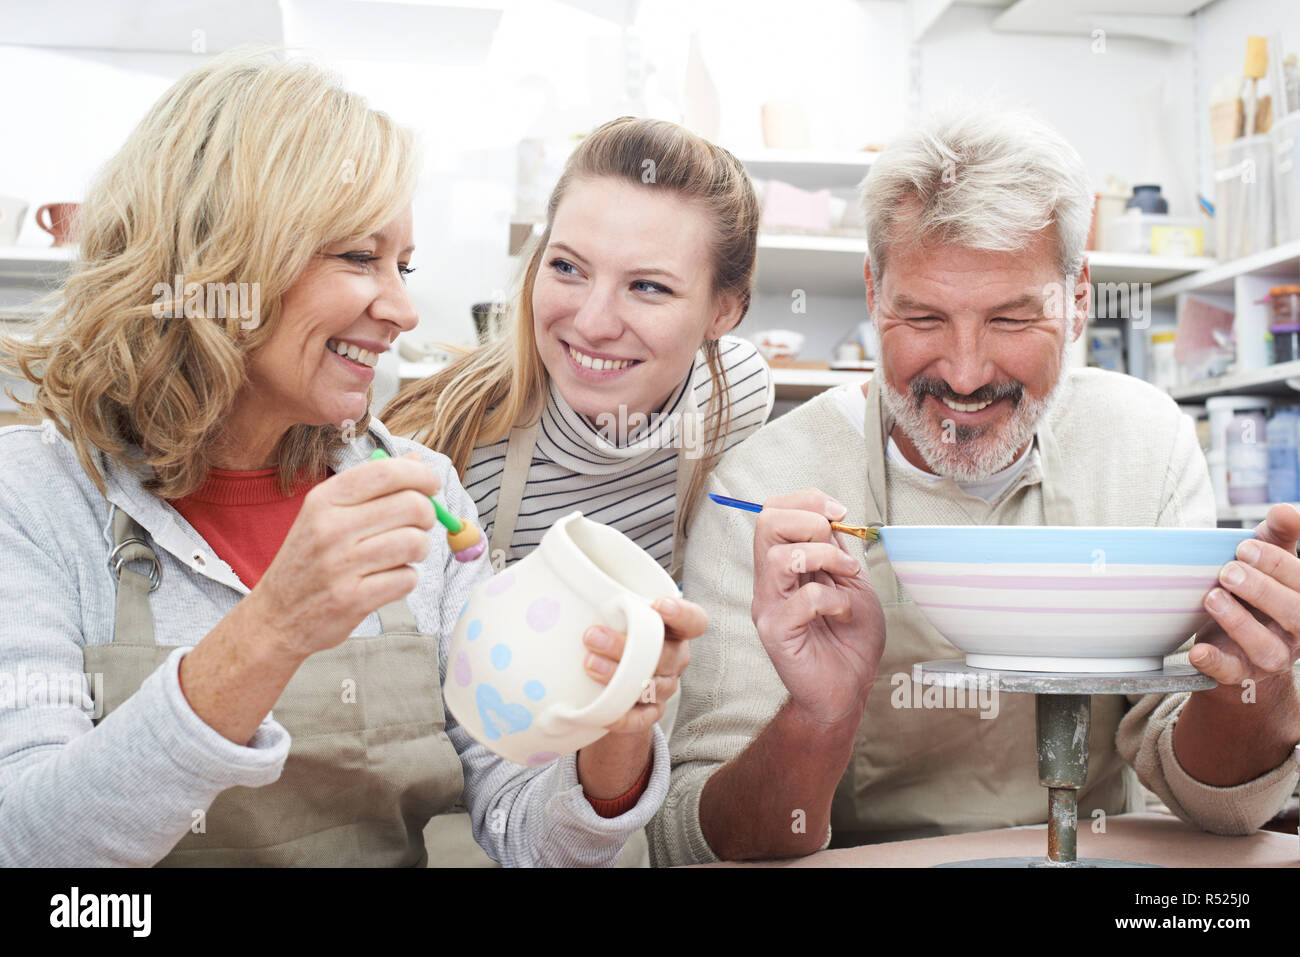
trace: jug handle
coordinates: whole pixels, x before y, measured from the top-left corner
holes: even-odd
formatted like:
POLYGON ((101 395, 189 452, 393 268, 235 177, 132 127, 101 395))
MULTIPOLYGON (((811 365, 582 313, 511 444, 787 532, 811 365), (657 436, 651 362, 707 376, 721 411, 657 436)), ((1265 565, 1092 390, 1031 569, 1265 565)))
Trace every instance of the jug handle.
POLYGON ((573 724, 593 728, 603 728, 621 718, 640 697, 646 677, 652 677, 661 655, 664 637, 664 621, 644 600, 628 594, 618 594, 608 603, 605 611, 621 611, 625 622, 626 640, 622 657, 608 683, 595 700, 582 708, 557 707, 547 710, 538 721, 545 729, 558 731, 573 724))

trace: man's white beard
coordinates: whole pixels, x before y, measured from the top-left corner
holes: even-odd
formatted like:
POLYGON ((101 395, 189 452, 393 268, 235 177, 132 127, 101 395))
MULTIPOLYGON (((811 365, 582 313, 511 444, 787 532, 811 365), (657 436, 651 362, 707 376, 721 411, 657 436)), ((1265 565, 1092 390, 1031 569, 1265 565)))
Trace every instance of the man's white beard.
POLYGON ((1002 425, 967 426, 954 423, 947 430, 924 409, 924 396, 919 406, 915 396, 898 392, 888 382, 881 371, 882 399, 896 423, 917 449, 931 471, 959 482, 975 482, 984 480, 1011 464, 1017 454, 1032 438, 1042 417, 1050 411, 1059 397, 1066 379, 1068 350, 1071 342, 1067 336, 1061 354, 1058 376, 1047 396, 1040 400, 1032 399, 1022 390, 1022 397, 1011 413, 1010 419, 1002 425), (951 436, 945 440, 945 431, 951 436))

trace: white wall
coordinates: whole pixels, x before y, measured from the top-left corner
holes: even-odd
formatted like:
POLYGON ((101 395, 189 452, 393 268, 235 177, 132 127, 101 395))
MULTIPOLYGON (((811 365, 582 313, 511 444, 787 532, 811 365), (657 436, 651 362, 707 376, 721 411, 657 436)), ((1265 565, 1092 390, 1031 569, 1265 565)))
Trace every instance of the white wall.
POLYGON ((1110 35, 1100 49, 1088 31, 1073 35, 1037 35, 994 32, 991 25, 1002 10, 961 6, 948 11, 922 43, 922 106, 932 108, 957 91, 969 95, 989 95, 1011 104, 1031 107, 1064 134, 1081 154, 1098 188, 1109 172, 1129 183, 1160 182, 1174 214, 1194 211, 1195 179, 1184 160, 1194 149, 1192 70, 1192 49, 1110 35))
MULTIPOLYGON (((813 146, 843 150, 886 141, 903 127, 910 95, 902 0, 751 0, 640 0, 628 35, 614 12, 630 7, 624 0, 583 0, 581 6, 610 13, 599 17, 560 0, 500 0, 504 10, 489 45, 430 37, 430 58, 420 58, 424 36, 394 36, 400 57, 356 59, 357 19, 339 13, 368 7, 334 0, 284 0, 285 43, 306 42, 357 91, 421 134, 425 163, 416 208, 417 271, 410 285, 422 318, 417 338, 470 340, 469 306, 509 284, 505 228, 514 204, 516 142, 524 136, 570 135, 641 105, 658 115, 680 118, 682 81, 691 35, 696 34, 721 106, 716 139, 739 153, 761 147, 760 104, 771 99, 797 100, 807 112, 813 146), (629 35, 645 60, 643 98, 624 66, 629 35)), ((1240 69, 1246 33, 1282 30, 1291 48, 1300 48, 1300 5, 1289 0, 1220 0, 1199 15, 1203 45, 1198 73, 1191 49, 1108 36, 1105 53, 1093 52, 1092 37, 997 34, 990 28, 998 10, 958 5, 946 13, 920 46, 921 108, 937 105, 953 91, 993 94, 1034 107, 1076 143, 1097 183, 1110 171, 1129 181, 1160 181, 1175 212, 1194 209, 1198 139, 1207 124, 1192 92, 1221 73, 1240 69)), ((87 182, 165 87, 204 58, 185 53, 127 53, 0 45, 0 130, 0 193, 25 197, 31 204, 80 198, 87 182)), ((828 354, 831 343, 862 317, 857 299, 822 299, 810 298, 808 355, 828 354)), ((760 301, 743 329, 789 324, 788 301, 760 301)), ((45 246, 50 240, 28 220, 19 243, 45 246)))

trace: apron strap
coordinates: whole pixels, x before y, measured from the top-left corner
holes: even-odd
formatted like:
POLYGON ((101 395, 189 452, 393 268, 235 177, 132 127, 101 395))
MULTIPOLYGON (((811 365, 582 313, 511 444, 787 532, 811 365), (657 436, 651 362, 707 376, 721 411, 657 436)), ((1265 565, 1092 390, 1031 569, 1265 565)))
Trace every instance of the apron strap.
MULTIPOLYGON (((683 514, 690 485, 695 469, 700 467, 705 449, 703 445, 703 421, 699 412, 693 378, 687 387, 683 402, 683 415, 678 432, 678 451, 676 459, 676 468, 673 531, 674 535, 669 574, 680 587, 683 579, 686 538, 686 527, 689 517, 683 514), (688 437, 698 444, 698 448, 688 448, 688 437), (687 454, 694 451, 694 456, 687 454)), ((726 436, 722 436, 725 448, 726 436)))
POLYGON ((489 561, 494 561, 497 554, 507 555, 510 550, 519 511, 531 466, 536 437, 541 422, 540 418, 529 427, 510 429, 506 455, 489 542, 489 561))
MULTIPOLYGON (((878 522, 883 525, 888 523, 887 479, 885 450, 893 424, 881 399, 882 374, 878 371, 871 376, 866 394, 864 421, 866 480, 865 511, 861 517, 852 520, 868 524, 878 522)), ((895 604, 900 600, 896 578, 883 546, 878 543, 871 545, 864 543, 864 564, 868 570, 870 579, 883 605, 895 604)))
POLYGON ((378 611, 382 633, 386 635, 392 633, 418 633, 417 623, 407 601, 404 597, 380 607, 378 611))
POLYGON ((1044 414, 1036 432, 1040 453, 1042 474, 1041 489, 1045 524, 1052 526, 1072 526, 1077 524, 1073 501, 1060 480, 1065 474, 1059 445, 1044 414))
POLYGON ((110 509, 114 546, 108 557, 108 565, 117 582, 114 634, 114 642, 135 645, 154 646, 156 642, 148 594, 161 583, 162 570, 157 555, 147 542, 146 534, 139 524, 115 504, 110 509), (126 566, 127 562, 142 560, 151 562, 148 577, 126 566))

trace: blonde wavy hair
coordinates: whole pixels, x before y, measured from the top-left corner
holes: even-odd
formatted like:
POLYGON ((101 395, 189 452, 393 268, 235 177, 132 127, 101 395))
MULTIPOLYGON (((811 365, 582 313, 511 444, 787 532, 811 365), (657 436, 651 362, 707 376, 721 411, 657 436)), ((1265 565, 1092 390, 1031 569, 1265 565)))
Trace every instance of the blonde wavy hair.
MULTIPOLYGON (((99 174, 80 209, 80 260, 52 300, 58 303, 29 341, 0 338, 0 366, 36 385, 23 411, 54 422, 102 493, 106 489, 97 451, 140 471, 145 489, 163 498, 180 498, 198 488, 207 475, 228 414, 247 381, 247 357, 274 334, 281 314, 281 299, 319 250, 342 239, 370 234, 394 218, 411 200, 419 173, 414 137, 318 66, 276 48, 244 47, 219 56, 180 79, 159 99, 99 174), (156 317, 158 283, 171 289, 177 275, 219 296, 161 303, 168 318, 156 317), (228 305, 239 283, 258 283, 261 314, 253 324, 228 305)), ((321 475, 345 441, 339 425, 297 424, 288 430, 275 450, 281 488, 288 495, 297 477, 321 475)), ((369 413, 354 427, 363 433, 369 413)))
MULTIPOLYGON (((714 294, 731 293, 740 297, 742 319, 751 300, 760 210, 750 178, 731 153, 671 122, 625 117, 601 125, 577 146, 548 200, 545 229, 526 252, 526 263, 510 300, 506 335, 470 351, 447 346, 461 357, 436 374, 401 390, 380 415, 392 433, 406 435, 448 456, 463 479, 474 447, 503 440, 513 427, 529 426, 541 417, 548 390, 548 376, 535 339, 532 293, 559 204, 573 181, 611 176, 647 189, 665 189, 701 205, 712 225, 712 287, 714 294), (654 162, 653 186, 644 181, 647 159, 654 162)), ((724 446, 731 419, 729 392, 717 339, 706 339, 702 345, 712 382, 711 398, 705 411, 705 451, 695 462, 685 501, 679 508, 674 534, 684 537, 702 489, 724 446)))

